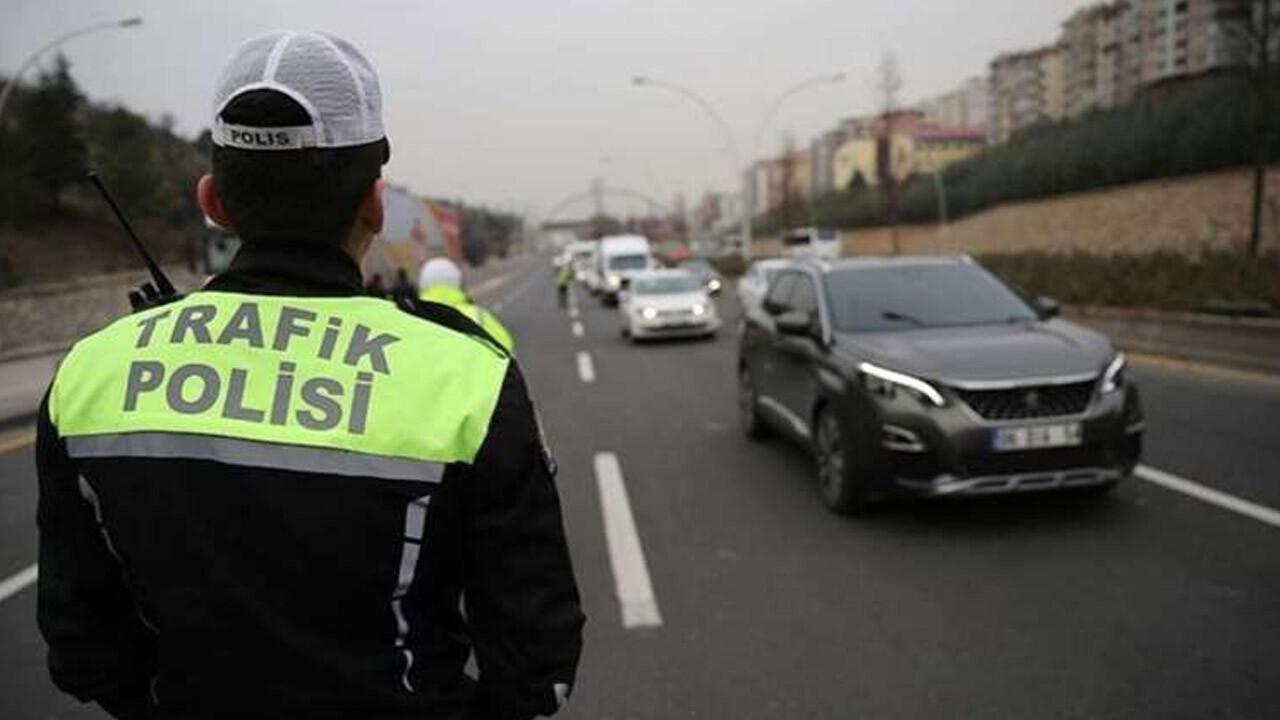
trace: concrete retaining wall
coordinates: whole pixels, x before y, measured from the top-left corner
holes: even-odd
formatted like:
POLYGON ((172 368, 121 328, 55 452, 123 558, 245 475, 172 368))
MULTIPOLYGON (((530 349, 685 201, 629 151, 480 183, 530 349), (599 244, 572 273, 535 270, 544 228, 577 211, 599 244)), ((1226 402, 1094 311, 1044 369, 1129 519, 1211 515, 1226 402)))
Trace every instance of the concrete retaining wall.
MULTIPOLYGON (((898 227, 899 244, 904 253, 979 253, 1033 250, 1063 252, 1075 250, 1097 253, 1169 251, 1196 252, 1205 248, 1245 247, 1250 223, 1252 171, 1241 169, 1166 180, 1003 205, 951 223, 944 229, 935 224, 898 227)), ((845 231, 843 237, 845 255, 872 255, 892 253, 892 232, 886 227, 845 231)), ((1280 166, 1273 166, 1268 172, 1266 201, 1264 205, 1264 249, 1280 250, 1280 166)), ((752 249, 760 257, 779 253, 777 238, 762 238, 752 249)))
MULTIPOLYGON (((129 272, 21 288, 0 293, 0 358, 29 354, 48 348, 63 346, 129 312, 128 293, 149 277, 144 272, 129 272)), ((165 270, 180 291, 198 286, 200 278, 180 267, 170 267, 165 270)))
POLYGON ((1280 375, 1280 320, 1243 318, 1231 319, 1195 314, 1109 308, 1073 308, 1067 310, 1066 317, 1105 333, 1118 346, 1129 351, 1173 357, 1211 364, 1264 372, 1280 375))

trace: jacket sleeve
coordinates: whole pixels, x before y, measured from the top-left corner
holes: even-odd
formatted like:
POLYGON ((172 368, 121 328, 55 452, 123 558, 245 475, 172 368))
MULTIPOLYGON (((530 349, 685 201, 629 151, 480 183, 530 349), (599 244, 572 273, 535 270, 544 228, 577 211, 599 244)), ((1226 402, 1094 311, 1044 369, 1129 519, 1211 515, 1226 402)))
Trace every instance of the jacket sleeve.
POLYGON ((469 518, 465 599, 480 675, 472 717, 488 720, 519 720, 554 713, 569 694, 582 648, 583 615, 566 541, 552 465, 522 377, 512 361, 488 434, 468 478, 466 493, 469 518))
POLYGON ((48 645, 48 667, 55 686, 83 701, 95 701, 116 718, 130 720, 152 717, 154 710, 150 698, 150 682, 156 671, 155 637, 140 620, 134 600, 123 581, 121 569, 99 527, 97 511, 80 490, 80 471, 68 456, 64 442, 49 419, 47 394, 40 410, 37 439, 39 563, 37 623, 48 645))

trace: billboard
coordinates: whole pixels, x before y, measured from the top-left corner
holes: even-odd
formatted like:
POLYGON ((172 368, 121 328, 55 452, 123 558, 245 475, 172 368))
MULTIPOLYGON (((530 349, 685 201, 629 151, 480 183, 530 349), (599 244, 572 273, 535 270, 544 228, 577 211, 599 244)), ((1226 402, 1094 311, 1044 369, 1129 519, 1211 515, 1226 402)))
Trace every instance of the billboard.
POLYGON ((399 272, 404 271, 410 280, 416 280, 419 267, 429 258, 444 256, 460 263, 462 258, 457 215, 447 207, 422 199, 401 188, 385 185, 383 196, 385 216, 383 231, 378 235, 364 261, 364 276, 371 281, 378 275, 388 287, 394 283, 399 272))

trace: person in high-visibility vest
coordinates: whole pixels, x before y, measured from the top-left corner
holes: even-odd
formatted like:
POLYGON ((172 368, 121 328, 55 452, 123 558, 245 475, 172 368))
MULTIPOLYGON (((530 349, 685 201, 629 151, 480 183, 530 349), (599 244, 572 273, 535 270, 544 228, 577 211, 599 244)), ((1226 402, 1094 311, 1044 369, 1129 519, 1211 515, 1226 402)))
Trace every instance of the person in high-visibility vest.
POLYGON ((242 46, 218 83, 212 129, 211 172, 198 182, 199 204, 209 217, 244 240, 229 268, 186 297, 130 315, 79 341, 66 355, 40 408, 37 436, 39 557, 38 624, 48 646, 48 668, 57 687, 122 719, 341 718, 527 718, 553 714, 569 697, 582 647, 583 614, 564 533, 552 459, 516 361, 472 321, 447 308, 409 296, 394 303, 365 294, 359 263, 383 225, 381 168, 389 156, 376 73, 359 51, 337 38, 308 31, 263 35, 242 46))
POLYGON ((474 322, 508 352, 514 352, 515 343, 512 335, 495 315, 476 304, 463 289, 461 272, 457 265, 450 260, 443 258, 434 258, 423 264, 419 274, 419 297, 422 301, 438 303, 453 308, 474 322))
POLYGON ((557 267, 556 274, 557 293, 559 305, 563 307, 567 305, 569 290, 575 275, 571 260, 567 259, 557 267))

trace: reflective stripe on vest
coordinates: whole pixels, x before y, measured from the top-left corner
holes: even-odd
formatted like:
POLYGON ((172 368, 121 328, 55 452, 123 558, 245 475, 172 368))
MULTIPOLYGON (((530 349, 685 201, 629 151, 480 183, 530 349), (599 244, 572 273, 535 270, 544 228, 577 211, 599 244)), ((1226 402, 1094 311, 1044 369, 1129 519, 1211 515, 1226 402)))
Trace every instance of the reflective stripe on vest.
POLYGON ((510 361, 486 343, 404 313, 388 302, 373 298, 307 298, 197 292, 175 303, 129 316, 76 344, 61 365, 49 399, 50 416, 74 456, 190 457, 246 465, 401 479, 438 481, 442 464, 473 461, 486 436, 510 361))

